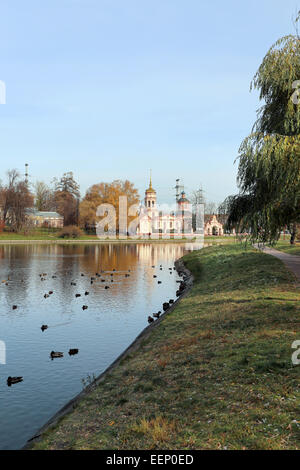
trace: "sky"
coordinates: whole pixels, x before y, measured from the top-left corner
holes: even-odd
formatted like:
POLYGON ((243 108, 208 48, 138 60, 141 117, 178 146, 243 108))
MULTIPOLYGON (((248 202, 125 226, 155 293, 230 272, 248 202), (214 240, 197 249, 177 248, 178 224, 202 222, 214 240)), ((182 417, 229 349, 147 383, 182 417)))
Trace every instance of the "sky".
POLYGON ((6 170, 16 168, 23 174, 25 162, 29 164, 30 182, 43 181, 47 183, 71 170, 80 185, 82 196, 91 184, 118 179, 128 179, 133 182, 142 196, 149 183, 149 172, 151 167, 153 184, 160 203, 173 203, 175 180, 179 177, 188 194, 202 186, 206 199, 218 203, 230 194, 237 193, 236 181, 238 149, 242 141, 250 132, 260 105, 258 92, 250 92, 250 82, 269 48, 279 37, 294 33, 293 19, 300 8, 300 0, 252 0, 244 3, 239 0, 89 0, 14 0, 0 0, 0 79, 6 83, 6 104, 0 104, 0 179, 5 180, 6 170))

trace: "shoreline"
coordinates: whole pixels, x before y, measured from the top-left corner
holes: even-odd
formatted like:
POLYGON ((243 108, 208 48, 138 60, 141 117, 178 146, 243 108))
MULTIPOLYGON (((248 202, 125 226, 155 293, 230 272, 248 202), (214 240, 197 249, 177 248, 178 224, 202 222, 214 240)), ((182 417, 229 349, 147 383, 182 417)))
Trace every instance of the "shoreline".
POLYGON ((26 244, 33 245, 41 245, 56 244, 60 245, 85 244, 137 244, 146 243, 150 244, 155 243, 164 243, 162 244, 171 243, 193 243, 195 240, 181 239, 172 239, 162 240, 164 239, 156 240, 117 240, 113 239, 109 240, 73 240, 68 239, 66 240, 62 239, 62 240, 57 239, 53 240, 0 240, 0 245, 22 245, 26 244))
POLYGON ((104 381, 108 374, 119 365, 121 361, 125 359, 132 353, 137 351, 143 340, 147 338, 151 333, 162 321, 169 313, 173 311, 178 304, 189 292, 193 285, 194 277, 184 264, 182 257, 174 262, 178 275, 186 275, 186 287, 182 292, 164 313, 156 320, 151 324, 144 328, 140 333, 126 349, 89 385, 85 387, 82 391, 69 401, 48 420, 32 437, 28 439, 26 443, 20 450, 31 450, 31 447, 42 439, 44 434, 52 427, 56 426, 61 419, 73 411, 81 400, 92 391, 94 387, 104 381))

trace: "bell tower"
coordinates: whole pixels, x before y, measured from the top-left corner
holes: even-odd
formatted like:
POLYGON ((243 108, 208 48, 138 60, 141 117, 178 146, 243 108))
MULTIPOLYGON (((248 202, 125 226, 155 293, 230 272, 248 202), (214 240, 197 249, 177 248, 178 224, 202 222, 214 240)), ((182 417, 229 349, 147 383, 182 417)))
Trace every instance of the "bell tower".
POLYGON ((156 203, 157 197, 155 189, 153 189, 152 184, 152 173, 150 169, 150 180, 149 187, 145 192, 145 206, 148 212, 151 212, 156 210, 156 203))

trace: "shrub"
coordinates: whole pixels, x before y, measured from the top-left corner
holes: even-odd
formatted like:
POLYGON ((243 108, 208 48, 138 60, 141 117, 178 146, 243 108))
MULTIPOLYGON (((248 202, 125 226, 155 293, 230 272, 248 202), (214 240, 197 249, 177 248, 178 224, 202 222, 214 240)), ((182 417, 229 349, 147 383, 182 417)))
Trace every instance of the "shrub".
POLYGON ((59 232, 58 236, 61 238, 74 238, 72 239, 80 238, 83 234, 83 233, 79 227, 75 226, 66 226, 59 232))

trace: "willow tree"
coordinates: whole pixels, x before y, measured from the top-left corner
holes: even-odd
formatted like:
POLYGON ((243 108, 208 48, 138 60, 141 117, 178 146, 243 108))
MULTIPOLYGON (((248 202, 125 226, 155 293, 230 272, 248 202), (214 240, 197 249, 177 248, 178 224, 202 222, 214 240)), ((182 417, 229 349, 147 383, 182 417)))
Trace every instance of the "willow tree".
POLYGON ((237 182, 240 191, 238 195, 229 197, 225 202, 228 215, 227 225, 229 229, 235 228, 239 232, 248 232, 253 239, 265 242, 273 242, 277 240, 283 227, 288 226, 294 234, 296 224, 300 222, 300 86, 300 38, 296 35, 289 35, 278 40, 270 49, 264 58, 251 84, 251 88, 258 89, 260 93, 260 99, 265 102, 258 112, 257 119, 253 127, 252 132, 241 144, 238 157, 239 163, 237 182))

